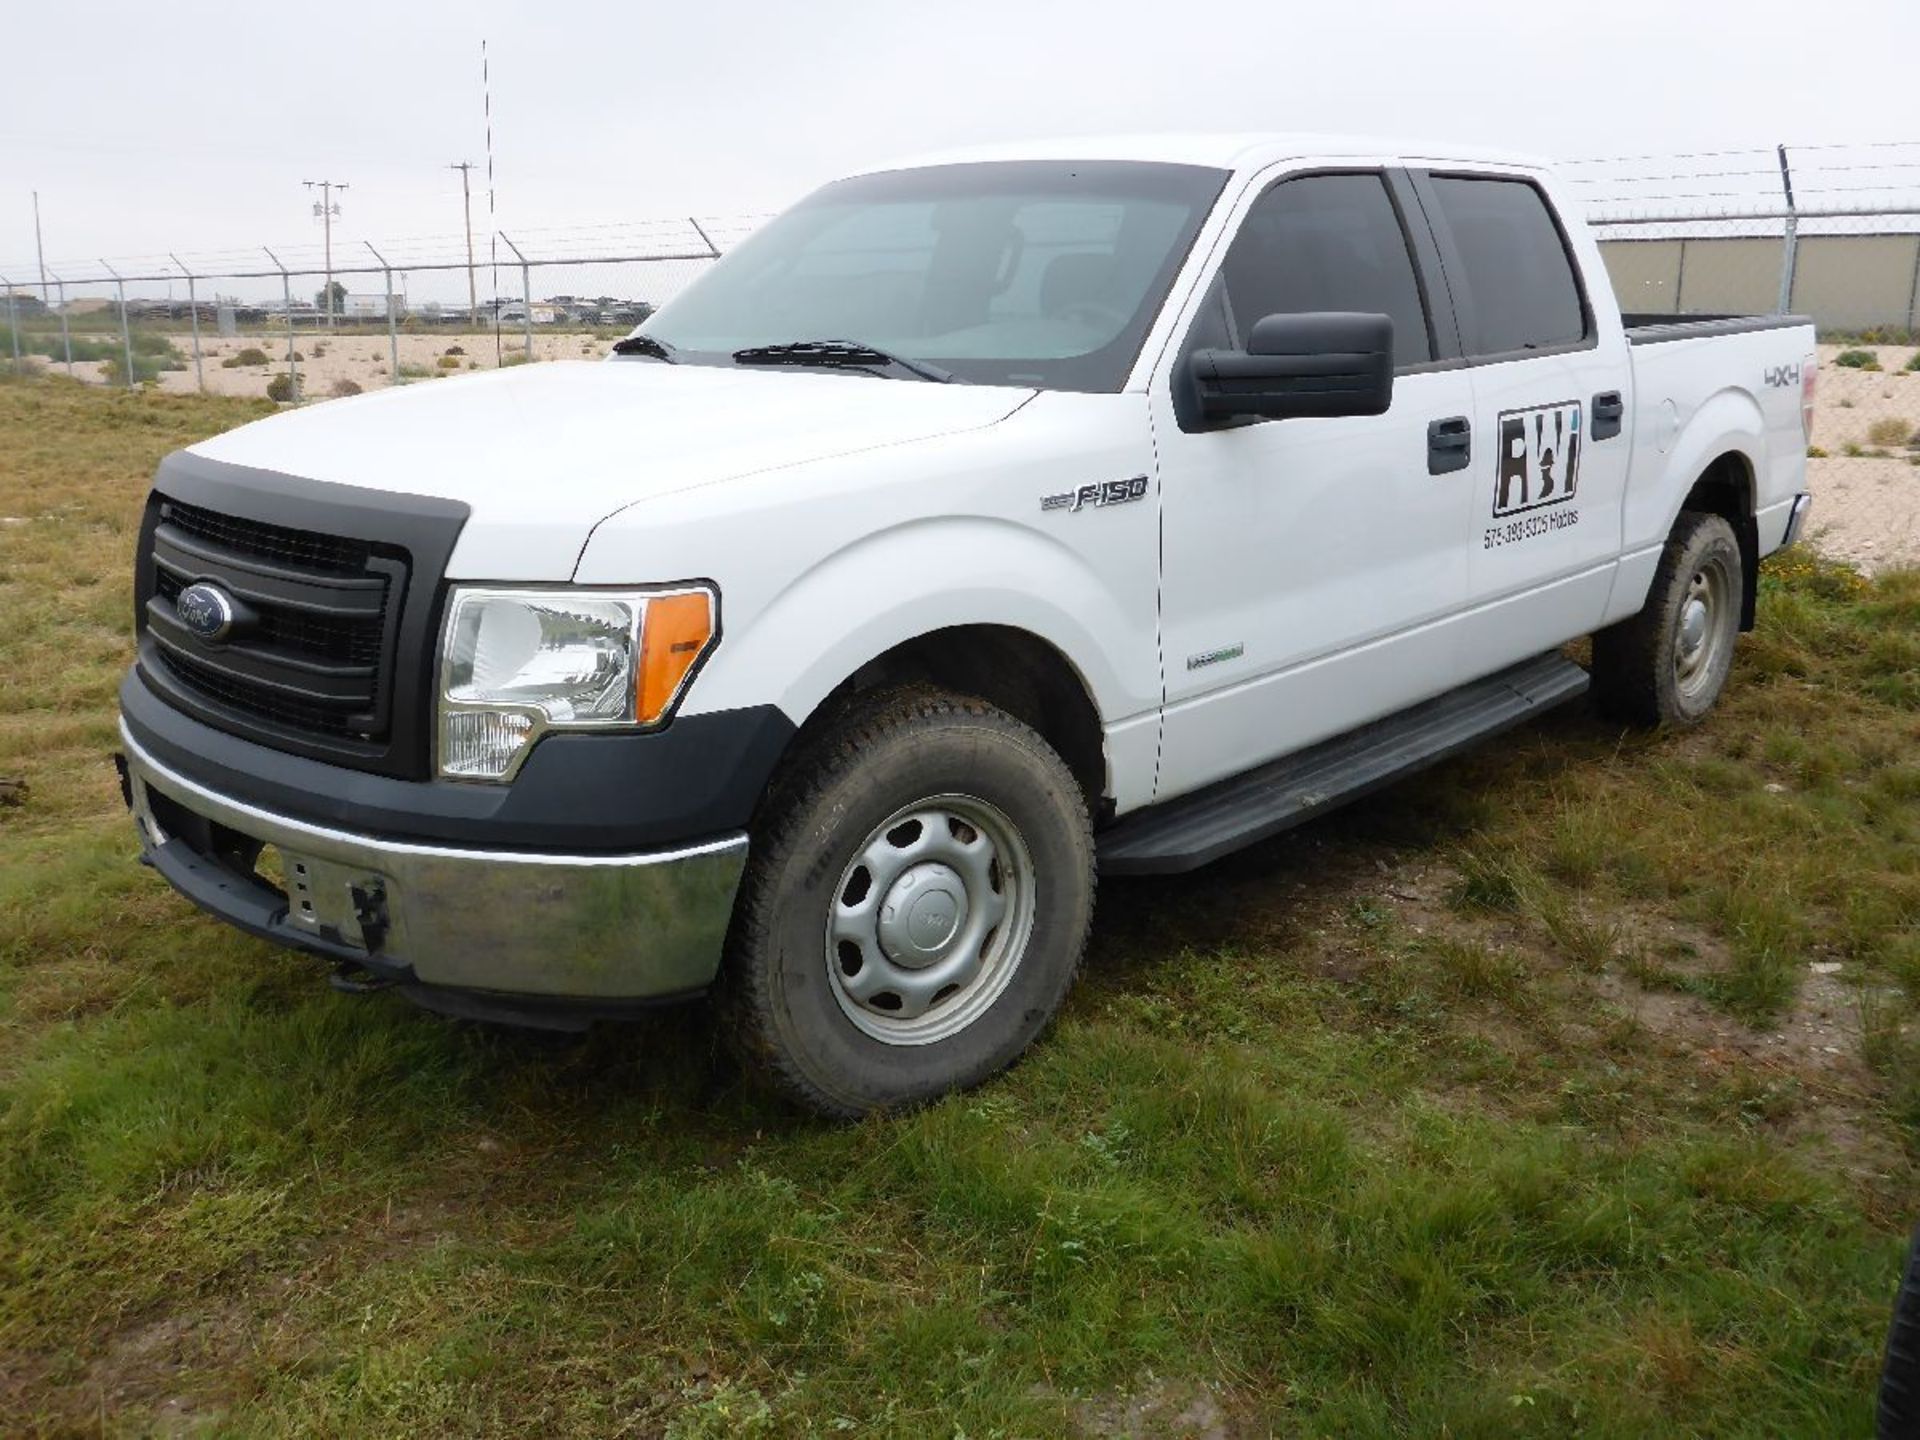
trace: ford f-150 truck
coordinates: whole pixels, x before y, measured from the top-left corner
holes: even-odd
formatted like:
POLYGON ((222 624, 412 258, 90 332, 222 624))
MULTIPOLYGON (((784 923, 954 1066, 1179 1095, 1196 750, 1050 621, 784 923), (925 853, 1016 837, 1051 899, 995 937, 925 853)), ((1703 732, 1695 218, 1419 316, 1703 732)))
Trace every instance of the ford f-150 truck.
POLYGON ((333 961, 345 988, 391 987, 442 1013, 564 1027, 707 991, 750 1062, 801 1102, 834 1116, 911 1103, 982 1080, 1016 1059, 1062 1004, 1089 934, 1097 876, 1189 870, 1586 691, 1622 721, 1686 726, 1712 707, 1754 608, 1756 564, 1801 531, 1814 335, 1798 318, 1621 316, 1595 245, 1546 166, 1454 148, 1283 136, 1060 143, 957 154, 840 179, 761 228, 596 363, 541 364, 292 410, 171 454, 158 470, 137 545, 136 661, 120 692, 126 787, 145 859, 193 902, 252 933, 333 961), (1561 652, 1591 634, 1590 670, 1561 652))

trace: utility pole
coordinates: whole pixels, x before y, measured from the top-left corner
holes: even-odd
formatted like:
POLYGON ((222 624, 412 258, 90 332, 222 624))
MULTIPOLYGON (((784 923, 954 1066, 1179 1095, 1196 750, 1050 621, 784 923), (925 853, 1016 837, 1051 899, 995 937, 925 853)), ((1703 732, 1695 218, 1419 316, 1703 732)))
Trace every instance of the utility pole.
POLYGON ((43 308, 50 300, 41 231, 40 209, 37 190, 32 192, 38 266, 42 295, 43 308))
POLYGON ((468 323, 473 325, 477 311, 477 293, 471 219, 470 175, 474 162, 463 162, 451 164, 448 168, 460 171, 462 175, 464 213, 470 300, 468 323))
MULTIPOLYGON (((327 328, 331 330, 334 326, 333 280, 331 266, 331 219, 340 212, 331 197, 333 191, 349 188, 347 182, 322 181, 302 181, 307 189, 319 188, 323 194, 318 209, 322 217, 325 236, 325 257, 326 279, 323 293, 327 328)), ((292 316, 290 312, 288 319, 291 328, 292 316)))

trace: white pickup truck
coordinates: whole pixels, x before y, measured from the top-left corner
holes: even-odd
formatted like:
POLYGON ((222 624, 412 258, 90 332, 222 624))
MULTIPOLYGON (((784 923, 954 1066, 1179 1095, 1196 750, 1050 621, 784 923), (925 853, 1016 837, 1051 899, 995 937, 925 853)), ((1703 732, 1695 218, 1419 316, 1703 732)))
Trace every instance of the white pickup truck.
POLYGON ((764 226, 596 364, 541 364, 294 410, 174 453, 160 466, 137 547, 137 660, 121 691, 125 784, 146 860, 195 903, 251 932, 334 961, 343 988, 393 988, 442 1013, 564 1027, 711 990, 744 1055, 800 1102, 836 1116, 920 1101, 996 1073, 1024 1051, 1062 1004, 1089 933, 1097 871, 1127 875, 1192 868, 1586 691, 1625 721, 1687 725, 1713 705, 1754 605, 1756 563, 1800 532, 1815 337, 1804 319, 1621 316, 1595 245, 1542 165, 1451 148, 1287 136, 1067 142, 951 155, 841 179, 764 226), (1560 649, 1592 634, 1591 676, 1560 649))

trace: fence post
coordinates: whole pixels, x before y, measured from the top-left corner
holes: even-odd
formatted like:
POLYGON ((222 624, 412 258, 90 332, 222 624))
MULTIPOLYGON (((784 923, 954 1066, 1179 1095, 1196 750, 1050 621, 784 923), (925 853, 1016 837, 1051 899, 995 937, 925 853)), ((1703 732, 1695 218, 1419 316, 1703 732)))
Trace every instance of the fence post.
POLYGON ((189 286, 189 300, 193 358, 197 390, 205 392, 195 278, 177 256, 169 252, 169 256, 185 275, 189 286))
POLYGON ((7 292, 8 323, 11 340, 14 365, 16 375, 24 374, 16 304, 13 286, 7 278, 0 275, 0 285, 5 285, 7 292))
POLYGON ((1673 309, 1676 314, 1684 314, 1684 286, 1686 274, 1687 238, 1682 236, 1679 241, 1679 252, 1675 280, 1675 289, 1673 309))
POLYGON ((385 306, 389 332, 390 348, 391 383, 396 386, 401 383, 397 347, 397 324, 395 315, 391 268, 370 242, 362 241, 382 267, 385 284, 386 302, 385 306))
POLYGON ((282 275, 285 316, 288 332, 288 372, 290 383, 290 403, 297 403, 300 397, 295 344, 294 316, 291 307, 290 274, 269 248, 262 246, 265 252, 282 275))
POLYGON ((1776 147, 1787 211, 1783 247, 1781 283, 1776 313, 1787 314, 1791 308, 1793 287, 1797 265, 1797 209, 1793 192, 1791 172, 1785 144, 1776 147))
POLYGON ((533 344, 529 263, 524 255, 505 233, 500 231, 500 237, 514 253, 519 262, 523 280, 523 324, 525 340, 525 355, 530 362, 533 358, 533 344))
POLYGON ((1910 300, 1908 314, 1909 341, 1915 340, 1915 333, 1920 331, 1920 236, 1916 236, 1916 249, 1913 279, 1910 289, 1910 300))
POLYGON ((123 352, 126 368, 126 383, 129 390, 137 389, 137 380, 131 346, 124 281, 112 267, 103 259, 99 262, 116 281, 123 339, 123 352))
POLYGON ((73 374, 73 362, 68 312, 63 279, 55 274, 54 278, 60 296, 61 324, 65 368, 69 379, 73 374))

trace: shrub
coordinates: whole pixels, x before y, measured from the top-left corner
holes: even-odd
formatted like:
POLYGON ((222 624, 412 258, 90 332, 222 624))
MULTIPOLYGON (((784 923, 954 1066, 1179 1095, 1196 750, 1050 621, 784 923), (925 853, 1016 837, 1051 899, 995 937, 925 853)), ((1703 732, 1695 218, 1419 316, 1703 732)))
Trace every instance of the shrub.
POLYGON ((460 359, 451 354, 440 356, 436 362, 439 369, 444 370, 454 370, 460 367, 460 359))
POLYGON ((222 360, 222 368, 241 368, 251 366, 263 366, 269 363, 269 357, 259 347, 246 347, 222 360))
POLYGON ((504 356, 501 361, 501 368, 521 365, 531 363, 532 358, 523 351, 516 351, 504 356))
POLYGON ((1807 449, 1807 458, 1812 459, 1829 458, 1829 452, 1818 446, 1810 446, 1807 449))
POLYGON ((446 349, 443 353, 446 356, 464 356, 466 352, 462 346, 455 344, 446 349))
POLYGON ((404 380, 428 378, 437 373, 431 369, 411 362, 402 362, 397 369, 397 377, 404 380))
POLYGON ((269 399, 280 404, 290 403, 297 399, 297 390, 291 375, 283 373, 275 375, 267 384, 266 393, 269 399))
POLYGON ((1848 458, 1860 458, 1865 455, 1865 451, 1858 443, 1848 442, 1842 446, 1842 455, 1848 458))
POLYGON ((348 378, 342 378, 335 381, 328 392, 334 397, 341 398, 362 394, 362 388, 357 382, 348 378))
MULTIPOLYGON (((124 386, 129 383, 127 361, 123 350, 116 349, 101 362, 103 375, 110 384, 124 386)), ((157 381, 162 365, 156 358, 135 354, 132 363, 132 383, 143 384, 157 381)))
POLYGON ((1854 348, 1842 351, 1834 360, 1835 366, 1870 371, 1878 371, 1882 368, 1875 352, 1865 349, 1854 348))
POLYGON ((1915 354, 1911 357, 1904 368, 1906 371, 1915 372, 1920 372, 1920 350, 1916 350, 1915 354))
POLYGON ((1868 441, 1877 446, 1900 445, 1907 443, 1910 433, 1907 422, 1897 417, 1886 417, 1872 423, 1867 432, 1868 441))

